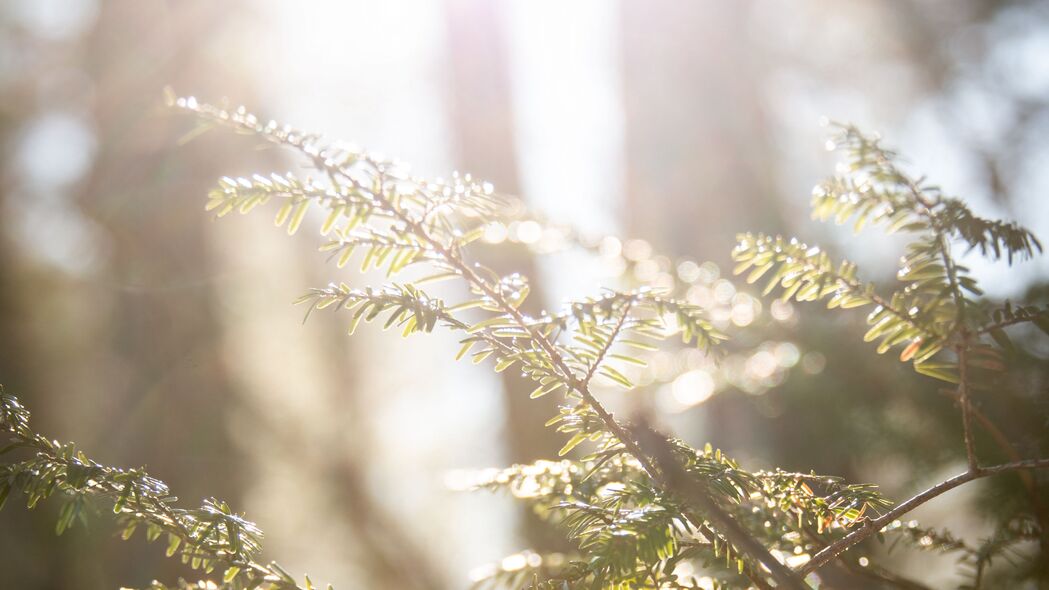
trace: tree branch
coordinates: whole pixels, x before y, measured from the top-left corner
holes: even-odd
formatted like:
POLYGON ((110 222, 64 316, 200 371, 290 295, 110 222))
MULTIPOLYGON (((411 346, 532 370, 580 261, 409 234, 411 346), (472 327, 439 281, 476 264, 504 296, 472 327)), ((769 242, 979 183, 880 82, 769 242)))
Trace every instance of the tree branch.
POLYGON ((955 488, 971 481, 1009 471, 1030 469, 1049 468, 1049 459, 1036 459, 1009 463, 967 471, 942 482, 910 498, 876 519, 867 519, 862 526, 820 551, 808 562, 795 570, 798 575, 805 575, 814 571, 825 565, 843 552, 879 531, 886 525, 923 504, 955 488))
MULTIPOLYGON (((567 382, 596 413, 611 433, 640 464, 646 472, 660 487, 702 511, 729 543, 766 567, 780 589, 804 590, 805 586, 762 545, 716 504, 705 491, 682 485, 655 467, 649 457, 643 452, 635 439, 593 395, 586 380, 578 378, 567 365, 556 346, 530 323, 517 308, 508 301, 499 290, 494 288, 463 260, 458 250, 450 248, 434 237, 425 226, 388 199, 383 188, 384 180, 380 170, 379 177, 379 189, 373 197, 392 211, 395 216, 424 241, 449 265, 471 285, 479 290, 530 335, 530 339, 546 352, 551 362, 567 382)), ((703 524, 703 518, 687 510, 685 515, 697 527, 703 524)), ((337 170, 339 174, 352 180, 343 170, 337 170)), ((670 461, 664 468, 677 462, 670 461)), ((625 321, 625 313, 621 321, 625 321)))
MULTIPOLYGON (((808 589, 806 585, 775 557, 712 498, 704 485, 686 472, 675 458, 669 444, 663 436, 644 424, 634 428, 638 441, 646 446, 660 468, 660 476, 656 479, 663 488, 689 505, 700 510, 726 540, 739 551, 758 561, 768 569, 777 584, 776 588, 799 590, 808 589)), ((702 523, 704 519, 687 510, 686 514, 693 523, 702 523)))
POLYGON ((626 323, 635 300, 632 298, 627 300, 624 306, 620 316, 607 340, 607 345, 603 346, 589 368, 582 382, 588 387, 590 382, 606 356, 626 323))
POLYGON ((1034 321, 1037 316, 1019 316, 1011 318, 1005 319, 1001 321, 986 325, 976 331, 976 335, 984 335, 996 330, 1023 323, 1029 323, 1034 321))
POLYGON ((961 408, 963 427, 963 434, 968 467, 970 472, 977 472, 979 468, 975 452, 975 444, 972 429, 972 409, 968 384, 968 355, 969 349, 967 335, 957 349, 959 368, 959 374, 958 395, 961 408))

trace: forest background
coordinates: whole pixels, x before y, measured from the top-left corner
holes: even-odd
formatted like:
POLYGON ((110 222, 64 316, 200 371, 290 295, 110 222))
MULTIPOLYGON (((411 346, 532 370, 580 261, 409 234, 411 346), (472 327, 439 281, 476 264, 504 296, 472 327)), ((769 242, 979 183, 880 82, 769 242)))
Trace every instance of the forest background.
MULTIPOLYGON (((900 244, 872 233, 856 238, 808 220, 810 188, 832 168, 822 115, 881 132, 925 174, 990 217, 1016 218, 1046 238, 1049 141, 1049 9, 1035 2, 616 2, 237 2, 97 0, 12 0, 0 10, 0 380, 33 409, 38 430, 78 442, 106 464, 146 465, 190 501, 219 495, 245 511, 267 531, 267 554, 339 587, 458 588, 473 568, 528 546, 558 549, 563 542, 504 497, 456 491, 464 470, 553 457, 561 443, 541 427, 552 408, 526 399, 530 388, 512 376, 450 362, 454 336, 395 341, 368 327, 351 340, 340 321, 302 321, 291 301, 330 276, 310 239, 288 239, 252 217, 213 224, 200 208, 216 177, 286 165, 277 152, 250 153, 245 142, 219 133, 179 144, 189 125, 161 107, 165 85, 212 100, 226 96, 259 112, 405 159, 424 176, 467 170, 522 198, 552 219, 571 222, 592 234, 646 238, 603 242, 597 264, 580 255, 533 256, 526 247, 496 263, 542 279, 532 289, 548 302, 595 289, 629 267, 639 281, 691 277, 695 291, 750 350, 713 377, 704 360, 682 353, 657 358, 643 394, 617 403, 652 408, 664 424, 691 443, 713 442, 750 467, 777 466, 877 482, 894 498, 956 472, 963 463, 956 410, 927 381, 841 332, 862 333, 862 319, 756 300, 727 282, 734 235, 747 230, 810 236, 871 269, 892 269, 900 244)), ((54 537, 54 506, 0 512, 0 585, 40 588, 141 586, 177 567, 149 546, 120 543, 102 523, 54 537)), ((1012 267, 973 267, 992 297, 1043 298, 1049 261, 1043 257, 1012 267)), ((977 498, 978 489, 957 491, 914 516, 977 537, 988 525, 977 513, 958 510, 977 498)), ((514 239, 542 250, 544 239, 522 225, 485 239, 514 239)), ((1039 430, 1018 402, 1002 418, 1022 432, 1039 430)), ((943 586, 924 555, 902 570, 943 586)), ((1031 436, 1028 456, 1044 456, 1045 441, 1031 436)), ((1049 348, 1035 341, 1030 361, 1043 363, 1049 348)))

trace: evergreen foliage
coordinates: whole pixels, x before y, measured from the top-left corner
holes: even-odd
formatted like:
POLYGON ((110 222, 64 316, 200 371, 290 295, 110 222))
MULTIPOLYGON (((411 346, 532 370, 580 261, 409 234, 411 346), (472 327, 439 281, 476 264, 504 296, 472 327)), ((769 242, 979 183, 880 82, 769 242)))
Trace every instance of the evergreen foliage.
MULTIPOLYGON (((986 570, 999 559, 1037 560, 1017 545, 1046 536, 1036 513, 1037 494, 990 538, 977 544, 899 521, 910 510, 963 483, 1002 472, 1049 467, 1045 458, 982 467, 974 445, 972 395, 987 384, 987 375, 1006 371, 1001 350, 1013 346, 1005 328, 1027 323, 1049 332, 1049 310, 1030 306, 991 307, 955 251, 962 248, 1008 262, 1037 254, 1042 246, 1031 233, 1015 224, 978 218, 960 201, 900 171, 895 154, 852 127, 842 127, 834 145, 846 151, 846 171, 817 187, 813 199, 814 217, 914 234, 898 273, 901 286, 887 297, 859 278, 856 266, 794 239, 758 234, 742 234, 733 256, 749 282, 766 278, 766 295, 779 288, 783 299, 826 302, 829 308, 869 307, 867 341, 877 340, 879 353, 895 348, 920 373, 950 383, 961 410, 969 470, 896 505, 872 486, 812 473, 750 471, 710 445, 700 450, 653 430, 642 417, 629 421, 612 415, 593 394, 597 379, 633 390, 629 366, 646 364, 646 356, 676 338, 716 356, 726 337, 714 328, 701 307, 649 286, 580 298, 561 309, 530 316, 520 310, 530 291, 527 276, 501 275, 475 261, 470 248, 490 224, 525 219, 544 222, 486 183, 455 174, 449 182, 416 178, 399 164, 236 110, 171 96, 171 105, 196 117, 203 128, 226 127, 295 151, 316 171, 317 178, 286 173, 222 179, 208 197, 207 209, 220 217, 274 203, 276 225, 295 234, 312 208, 323 211, 320 248, 341 268, 358 256, 361 270, 382 269, 391 283, 359 289, 340 282, 310 290, 298 301, 308 310, 343 310, 350 333, 362 322, 378 322, 407 336, 444 327, 461 335, 459 357, 492 364, 496 372, 514 368, 535 382, 532 397, 555 394, 565 400, 548 424, 565 437, 560 459, 476 473, 474 488, 510 494, 562 530, 578 549, 569 555, 520 552, 478 573, 476 588, 806 588, 818 581, 820 569, 832 563, 889 587, 923 587, 866 558, 858 559, 847 550, 871 537, 899 541, 916 549, 959 553, 975 588, 986 582, 986 570), (452 302, 426 293, 424 286, 443 281, 460 283, 466 296, 452 302), (403 279, 418 268, 423 278, 403 279)), ((41 499, 58 495, 64 502, 56 532, 84 519, 89 505, 111 505, 127 538, 141 527, 149 540, 167 538, 169 556, 177 555, 213 585, 178 582, 173 588, 312 589, 309 578, 300 583, 275 563, 257 563, 262 532, 224 503, 213 499, 196 509, 178 508, 167 487, 141 470, 114 469, 93 462, 71 444, 53 442, 29 429, 29 414, 12 395, 0 394, 0 426, 13 440, 0 454, 15 458, 0 466, 0 502, 13 491, 23 494, 30 509, 41 499)))

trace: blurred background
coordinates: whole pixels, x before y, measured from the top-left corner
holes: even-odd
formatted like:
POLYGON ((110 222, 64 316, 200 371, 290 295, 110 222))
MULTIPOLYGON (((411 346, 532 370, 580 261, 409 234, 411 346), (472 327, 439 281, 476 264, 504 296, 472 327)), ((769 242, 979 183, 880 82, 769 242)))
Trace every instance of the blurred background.
MULTIPOLYGON (((529 402, 521 380, 452 359, 457 346, 449 333, 403 340, 370 328, 346 338, 344 318, 317 313, 304 326, 294 298, 333 279, 361 285, 380 281, 326 265, 311 231, 288 239, 262 214, 213 222, 202 204, 218 176, 285 170, 297 164, 283 153, 256 150, 250 140, 219 132, 181 143, 193 124, 161 107, 164 86, 213 102, 227 97, 259 114, 411 162, 416 173, 438 176, 466 170, 522 197, 549 217, 604 236, 599 254, 534 255, 535 227, 509 227, 485 237, 519 244, 491 250, 499 267, 529 274, 547 306, 630 281, 676 284, 736 336, 735 352, 720 369, 693 351, 665 351, 639 376, 640 392, 602 394, 614 408, 654 408, 662 424, 693 443, 712 442, 753 468, 777 466, 878 482, 895 498, 962 469, 960 422, 950 400, 893 358, 879 357, 861 340, 863 316, 758 300, 726 279, 735 233, 750 230, 799 235, 859 262, 869 278, 891 283, 901 243, 870 231, 860 235, 810 222, 807 208, 811 187, 835 168, 820 117, 855 122, 908 154, 912 167, 985 214, 1018 219, 1049 239, 1049 4, 1022 0, 690 1, 311 0, 307 1, 7 0, 0 5, 0 382, 30 406, 39 431, 80 445, 104 464, 145 465, 191 505, 210 495, 229 500, 267 531, 267 557, 340 588, 464 589, 473 568, 525 548, 565 549, 565 543, 507 498, 455 490, 466 470, 553 457, 561 442, 543 426, 556 401, 529 402)), ((116 588, 189 575, 156 547, 118 541, 104 517, 55 538, 53 504, 28 512, 12 504, 0 516, 0 588, 116 588)), ((1019 377, 981 401, 1024 456, 1046 456, 1048 345, 1020 334, 1019 377)), ((925 525, 951 524, 960 534, 986 535, 996 512, 970 513, 963 507, 1017 496, 1018 482, 1004 478, 958 491, 916 513, 925 525)), ((1049 259, 1004 267, 972 262, 990 296, 1045 301, 1049 259)), ((936 587, 952 584, 952 570, 900 551, 888 561, 936 587)))

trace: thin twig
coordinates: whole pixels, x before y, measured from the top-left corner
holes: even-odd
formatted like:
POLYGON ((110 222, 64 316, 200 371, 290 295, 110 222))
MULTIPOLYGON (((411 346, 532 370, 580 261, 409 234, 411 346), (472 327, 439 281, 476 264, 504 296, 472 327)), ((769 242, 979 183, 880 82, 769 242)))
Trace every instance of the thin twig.
POLYGON ((972 410, 968 384, 968 355, 969 349, 967 337, 957 349, 959 368, 959 375, 958 394, 961 408, 963 427, 963 433, 968 467, 970 472, 977 472, 979 468, 975 452, 975 444, 972 429, 972 410))
POLYGON ((1037 316, 1019 316, 1010 318, 984 326, 975 332, 978 335, 988 334, 993 331, 1021 323, 1033 322, 1037 316))
MULTIPOLYGON (((1008 438, 977 406, 970 404, 970 411, 973 418, 986 432, 1010 462, 1021 462, 1022 457, 1008 438)), ((1037 508, 1041 505, 1034 479, 1028 471, 1022 471, 1017 474, 1021 479, 1032 503, 1037 508)), ((937 390, 940 394, 951 398, 960 405, 959 395, 957 389, 942 388, 937 390)))
POLYGON ((582 382, 588 386, 593 377, 611 348, 615 344, 615 340, 621 332, 629 316, 630 311, 634 303, 634 299, 630 298, 626 303, 616 324, 607 339, 607 344, 603 346, 589 368, 582 382))
POLYGON ((821 550, 808 562, 794 571, 800 575, 805 575, 820 568, 848 549, 879 531, 894 520, 923 504, 961 485, 977 479, 1015 470, 1049 468, 1049 459, 1035 459, 1015 462, 980 468, 974 471, 969 470, 935 485, 903 502, 878 518, 865 520, 863 526, 821 550))

